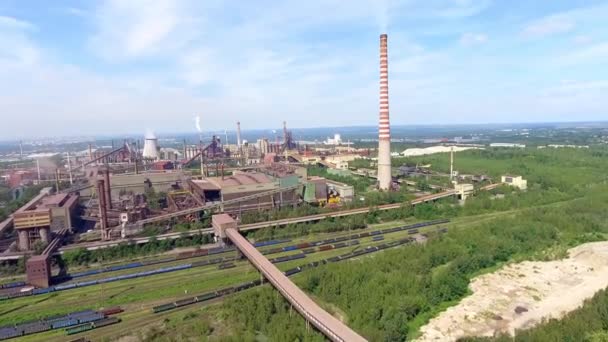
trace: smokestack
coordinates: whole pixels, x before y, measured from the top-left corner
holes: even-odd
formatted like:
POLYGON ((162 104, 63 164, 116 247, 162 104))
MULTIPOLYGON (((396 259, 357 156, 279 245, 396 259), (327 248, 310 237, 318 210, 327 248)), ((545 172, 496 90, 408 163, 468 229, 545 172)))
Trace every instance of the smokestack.
POLYGON ((22 141, 19 142, 20 154, 20 159, 23 159, 23 146, 22 141))
POLYGON ((107 208, 112 209, 111 189, 110 176, 110 169, 108 168, 107 167, 104 173, 104 185, 105 201, 107 208))
POLYGON ((60 190, 60 172, 58 168, 57 168, 55 172, 56 189, 54 190, 58 193, 60 190))
POLYGON ((454 174, 453 170, 454 152, 454 146, 451 146, 450 155, 450 180, 453 180, 453 176, 454 174))
POLYGON ((107 239, 106 232, 108 226, 107 219, 107 210, 105 201, 104 190, 104 180, 100 178, 97 182, 97 191, 99 206, 99 214, 101 234, 103 240, 107 239))
POLYGON ((384 190, 389 190, 392 178, 391 173, 390 138, 389 104, 388 81, 388 61, 387 38, 387 34, 380 34, 380 87, 379 110, 379 137, 378 160, 378 173, 379 189, 384 190))
POLYGON ((283 140, 284 138, 283 142, 286 143, 287 141, 287 130, 286 121, 284 121, 283 124, 283 140))
POLYGON ((240 122, 237 122, 237 147, 240 148, 242 144, 241 135, 241 133, 240 122))
POLYGON ((38 180, 38 184, 40 184, 41 180, 41 172, 39 158, 36 158, 37 175, 38 180))
POLYGON ((74 184, 73 183, 73 177, 71 164, 70 157, 70 152, 67 152, 67 159, 68 167, 69 177, 70 185, 74 184))

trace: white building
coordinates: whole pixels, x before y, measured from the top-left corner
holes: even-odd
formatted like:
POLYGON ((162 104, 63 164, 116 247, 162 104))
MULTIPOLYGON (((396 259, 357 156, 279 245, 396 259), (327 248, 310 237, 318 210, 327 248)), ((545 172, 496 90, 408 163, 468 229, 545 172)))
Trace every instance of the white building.
POLYGON ((502 183, 516 187, 522 190, 526 190, 527 188, 527 180, 523 179, 522 176, 504 175, 500 178, 502 183))
POLYGON ((420 156, 424 155, 428 155, 438 153, 448 153, 452 151, 457 152, 473 149, 479 149, 478 147, 458 146, 443 146, 435 146, 424 148, 411 148, 404 150, 401 154, 406 157, 420 156))
POLYGON ((513 148, 525 148, 526 146, 525 144, 511 143, 492 143, 488 146, 492 147, 496 147, 513 148))

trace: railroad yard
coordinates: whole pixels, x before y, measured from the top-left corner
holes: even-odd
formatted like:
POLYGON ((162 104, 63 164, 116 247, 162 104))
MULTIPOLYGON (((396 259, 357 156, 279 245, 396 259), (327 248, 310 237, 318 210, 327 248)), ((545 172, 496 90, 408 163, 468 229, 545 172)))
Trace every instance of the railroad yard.
MULTIPOLYGON (((74 311, 120 307, 125 311, 118 315, 122 323, 86 332, 87 338, 117 337, 129 332, 133 326, 160 319, 165 316, 217 301, 224 294, 229 294, 260 284, 260 276, 246 259, 237 258, 237 252, 232 248, 211 248, 211 255, 196 256, 204 249, 163 257, 151 258, 148 264, 132 263, 78 272, 71 274, 72 279, 60 283, 53 292, 0 300, 0 320, 2 326, 20 323, 58 315, 64 315, 74 311), (155 271, 181 267, 185 269, 176 269, 160 274, 145 274, 155 271), (138 273, 139 277, 129 278, 138 273), (95 284, 103 279, 107 281, 95 284)), ((286 239, 257 243, 257 248, 289 276, 305 271, 312 264, 340 261, 340 256, 351 254, 348 258, 364 257, 384 248, 393 248, 406 244, 424 240, 427 234, 439 234, 447 231, 449 223, 446 219, 437 221, 382 224, 378 227, 331 234, 319 234, 293 239, 286 239)), ((60 329, 21 337, 25 341, 64 341, 66 332, 60 329)))

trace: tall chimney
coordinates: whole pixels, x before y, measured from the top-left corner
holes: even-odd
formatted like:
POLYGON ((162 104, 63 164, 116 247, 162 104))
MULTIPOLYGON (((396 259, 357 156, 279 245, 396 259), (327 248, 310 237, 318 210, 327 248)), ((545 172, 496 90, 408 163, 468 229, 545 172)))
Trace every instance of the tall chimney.
POLYGON ((285 145, 287 142, 287 130, 286 121, 284 121, 283 124, 283 141, 285 145))
POLYGON ((388 80, 388 62, 387 39, 387 34, 380 34, 380 87, 379 110, 379 137, 378 160, 378 173, 379 189, 384 190, 389 190, 392 178, 391 173, 390 138, 389 105, 388 80))
POLYGON ((450 180, 453 180, 454 173, 453 170, 454 152, 454 146, 451 146, 450 155, 450 180))
POLYGON ((242 144, 241 135, 241 133, 240 122, 237 122, 237 147, 240 148, 242 144))
POLYGON ((108 239, 106 235, 108 226, 107 217, 107 209, 105 201, 104 188, 105 188, 103 179, 99 179, 97 182, 97 191, 99 207, 99 211, 100 227, 102 239, 104 240, 108 239))
POLYGON ((104 176, 104 189, 105 203, 107 207, 107 208, 112 209, 111 189, 110 176, 110 171, 109 167, 105 169, 104 176))

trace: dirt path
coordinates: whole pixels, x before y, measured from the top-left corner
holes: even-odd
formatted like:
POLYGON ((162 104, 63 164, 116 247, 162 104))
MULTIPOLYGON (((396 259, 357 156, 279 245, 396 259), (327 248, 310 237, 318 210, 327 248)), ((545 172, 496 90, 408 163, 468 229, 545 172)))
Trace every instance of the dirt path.
POLYGON ((463 300, 457 305, 448 309, 421 328, 421 336, 417 341, 453 341, 466 336, 492 336, 498 332, 507 332, 513 334, 515 330, 529 328, 548 318, 560 318, 566 313, 574 310, 582 305, 585 299, 592 297, 597 291, 608 287, 608 242, 596 242, 582 245, 569 250, 569 257, 562 260, 546 262, 525 262, 509 265, 493 273, 480 276, 472 281, 470 287, 473 294, 463 300))

